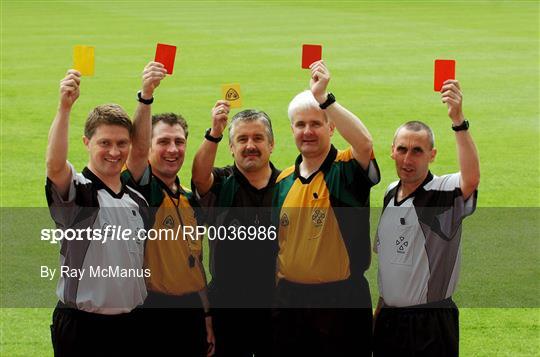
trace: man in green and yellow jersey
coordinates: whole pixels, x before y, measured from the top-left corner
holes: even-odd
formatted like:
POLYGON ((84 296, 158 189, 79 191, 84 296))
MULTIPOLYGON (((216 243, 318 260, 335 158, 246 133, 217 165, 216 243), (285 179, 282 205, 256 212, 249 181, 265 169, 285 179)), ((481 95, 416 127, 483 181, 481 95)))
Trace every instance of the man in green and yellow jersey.
POLYGON ((318 61, 310 66, 311 72, 310 89, 299 94, 290 102, 288 112, 295 142, 300 152, 294 166, 284 170, 278 178, 274 203, 277 208, 279 251, 277 262, 277 285, 274 339, 275 355, 371 355, 372 315, 369 287, 363 273, 370 265, 369 212, 369 189, 380 181, 378 166, 373 155, 371 136, 364 124, 352 113, 339 104, 332 93, 327 92, 330 74, 324 62, 318 61), (330 142, 335 128, 351 146, 343 151, 337 150, 330 142))
POLYGON ((143 77, 143 89, 138 93, 139 105, 135 115, 133 141, 133 148, 127 162, 127 170, 122 174, 125 180, 136 187, 144 195, 150 206, 155 208, 153 229, 147 232, 144 261, 144 267, 150 269, 150 276, 146 280, 148 293, 141 316, 145 324, 145 352, 155 355, 165 355, 176 354, 190 356, 212 355, 214 351, 214 339, 206 288, 206 282, 202 259, 202 237, 185 232, 196 232, 197 221, 194 210, 195 202, 190 191, 182 186, 177 175, 184 161, 188 132, 188 124, 182 116, 174 113, 157 114, 151 117, 150 106, 153 101, 153 93, 159 82, 151 78, 163 78, 166 72, 162 64, 151 62, 146 68, 143 77), (194 228, 186 231, 185 227, 194 228))

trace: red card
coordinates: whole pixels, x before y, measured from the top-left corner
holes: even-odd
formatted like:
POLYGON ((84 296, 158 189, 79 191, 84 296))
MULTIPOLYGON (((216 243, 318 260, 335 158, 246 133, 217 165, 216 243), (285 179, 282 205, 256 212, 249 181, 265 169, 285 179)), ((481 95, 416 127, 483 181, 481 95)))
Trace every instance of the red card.
POLYGON ((440 92, 442 88, 444 81, 451 79, 455 79, 455 60, 443 60, 437 59, 439 60, 435 60, 434 73, 434 91, 440 92))
POLYGON ((177 47, 175 46, 163 44, 158 43, 157 45, 155 58, 155 62, 162 63, 167 71, 167 74, 172 75, 173 71, 174 64, 176 52, 177 47))
POLYGON ((302 47, 302 68, 305 69, 309 68, 309 66, 313 63, 322 59, 322 46, 320 45, 314 45, 304 44, 302 47))

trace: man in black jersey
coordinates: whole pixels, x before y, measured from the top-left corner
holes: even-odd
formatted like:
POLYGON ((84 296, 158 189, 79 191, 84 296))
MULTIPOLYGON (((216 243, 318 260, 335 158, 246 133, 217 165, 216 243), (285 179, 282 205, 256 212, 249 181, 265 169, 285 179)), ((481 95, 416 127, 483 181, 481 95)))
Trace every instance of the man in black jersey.
POLYGON ((234 165, 221 168, 213 168, 218 146, 227 123, 230 107, 228 101, 218 100, 212 110, 212 127, 206 131, 205 138, 194 159, 192 177, 193 190, 200 198, 200 203, 205 209, 207 224, 227 232, 225 239, 210 238, 210 267, 212 278, 209 288, 211 305, 214 309, 214 325, 216 336, 216 355, 221 356, 240 356, 263 355, 270 350, 271 332, 271 307, 275 278, 275 263, 277 251, 275 228, 271 226, 271 207, 274 184, 279 172, 269 160, 274 146, 273 132, 270 119, 265 112, 254 110, 244 110, 234 116, 229 127, 229 147, 234 159, 234 165))

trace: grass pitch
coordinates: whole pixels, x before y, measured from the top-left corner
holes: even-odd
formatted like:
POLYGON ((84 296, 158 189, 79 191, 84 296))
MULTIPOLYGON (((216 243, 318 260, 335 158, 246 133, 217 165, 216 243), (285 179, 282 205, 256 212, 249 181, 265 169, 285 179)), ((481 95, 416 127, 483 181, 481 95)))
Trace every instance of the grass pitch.
MULTIPOLYGON (((272 159, 280 169, 292 164, 296 154, 286 115, 287 104, 294 94, 308 87, 308 73, 300 69, 300 48, 303 43, 323 44, 323 55, 332 73, 331 88, 339 101, 365 121, 373 136, 383 181, 372 190, 372 206, 380 208, 385 187, 397 177, 388 152, 395 127, 407 120, 422 119, 434 127, 439 154, 431 170, 437 174, 457 171, 455 144, 444 106, 432 89, 433 61, 436 57, 457 59, 457 75, 464 92, 464 110, 480 153, 482 173, 479 201, 480 207, 520 207, 501 218, 501 212, 474 216, 465 221, 462 277, 457 297, 458 304, 475 307, 461 309, 461 351, 464 356, 522 356, 537 354, 540 349, 538 295, 538 210, 540 205, 539 164, 539 10, 537 1, 496 2, 416 1, 412 2, 322 1, 143 2, 61 1, 1 1, 1 10, 1 170, 0 175, 1 207, 45 207, 44 187, 44 158, 48 129, 57 108, 58 82, 71 65, 72 47, 78 43, 96 46, 96 75, 82 81, 81 94, 72 114, 69 159, 80 171, 88 158, 81 142, 82 128, 87 113, 97 104, 117 102, 133 113, 142 67, 153 58, 156 42, 179 45, 174 75, 164 80, 157 91, 153 112, 178 111, 187 118, 191 129, 185 166, 181 172, 181 181, 189 183, 191 161, 206 128, 210 125, 209 111, 220 94, 221 83, 241 83, 245 106, 265 110, 273 120, 277 145, 272 159), (504 221, 509 234, 494 241, 475 238, 475 220, 493 231, 504 221), (498 300, 506 295, 520 298, 498 300)), ((37 289, 29 283, 29 265, 57 258, 54 251, 37 240, 13 241, 7 216, 2 213, 1 260, 2 323, 0 351, 2 355, 52 355, 49 334, 51 308, 5 308, 7 295, 19 291, 52 295, 55 288, 37 289), (27 261, 16 259, 17 253, 26 257, 27 261)), ((231 163, 230 154, 223 143, 217 158, 218 166, 231 163)), ((376 297, 376 260, 367 274, 376 297)), ((346 144, 336 135, 333 142, 342 149, 346 144)))

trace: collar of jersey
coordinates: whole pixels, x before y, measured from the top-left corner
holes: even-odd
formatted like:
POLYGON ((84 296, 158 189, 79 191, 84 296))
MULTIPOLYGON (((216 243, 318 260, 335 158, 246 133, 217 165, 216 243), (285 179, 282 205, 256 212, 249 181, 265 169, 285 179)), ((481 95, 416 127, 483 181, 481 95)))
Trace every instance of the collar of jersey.
POLYGON ((178 176, 176 177, 175 182, 177 186, 177 190, 174 194, 172 191, 162 180, 157 177, 157 176, 153 175, 156 181, 160 186, 167 194, 170 197, 172 197, 178 200, 181 194, 185 194, 185 192, 180 184, 180 182, 178 176))
POLYGON ((302 184, 309 184, 316 175, 321 171, 325 174, 329 171, 331 167, 337 156, 337 150, 332 144, 329 151, 327 156, 319 168, 319 169, 314 172, 307 178, 305 178, 300 175, 300 171, 299 167, 302 161, 302 155, 300 154, 297 158, 295 164, 295 173, 294 171, 295 178, 298 178, 302 184))
POLYGON ((421 190, 423 190, 423 187, 433 179, 433 174, 429 171, 428 170, 428 174, 425 179, 416 189, 416 190, 400 201, 398 203, 397 199, 397 196, 399 189, 401 185, 401 180, 399 181, 394 194, 394 206, 399 206, 409 199, 409 198, 413 197, 421 190))
POLYGON ((236 166, 236 163, 233 164, 233 173, 236 177, 238 181, 241 186, 246 187, 256 192, 264 191, 271 187, 275 184, 276 180, 280 173, 280 171, 276 169, 272 162, 270 160, 269 164, 271 169, 271 175, 267 185, 260 189, 255 188, 236 166))
POLYGON ((101 189, 105 189, 112 197, 118 199, 122 198, 123 194, 127 192, 127 188, 123 182, 121 184, 121 189, 119 193, 117 194, 111 189, 97 176, 87 167, 85 167, 82 172, 83 176, 90 180, 93 184, 94 188, 97 190, 101 189))

